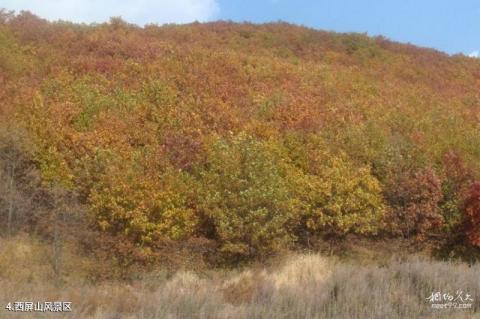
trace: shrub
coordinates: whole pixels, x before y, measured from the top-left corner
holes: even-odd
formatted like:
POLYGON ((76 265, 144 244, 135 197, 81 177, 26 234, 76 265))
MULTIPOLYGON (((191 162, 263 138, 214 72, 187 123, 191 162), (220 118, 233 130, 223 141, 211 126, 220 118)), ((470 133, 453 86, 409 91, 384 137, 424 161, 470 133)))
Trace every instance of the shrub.
POLYGON ((462 157, 457 153, 453 152, 449 152, 444 155, 443 161, 445 172, 445 179, 442 185, 443 197, 444 197, 441 205, 443 214, 445 221, 445 225, 447 232, 457 231, 462 219, 462 204, 469 191, 474 179, 474 175, 471 169, 464 162, 462 157))
POLYGON ((399 233, 406 237, 414 235, 420 240, 425 238, 432 231, 440 228, 443 223, 443 218, 440 211, 439 204, 442 198, 441 184, 439 179, 433 170, 429 169, 425 169, 415 172, 405 173, 397 177, 395 184, 390 185, 387 196, 392 207, 390 223, 395 233, 399 233))
POLYGON ((327 233, 342 236, 348 233, 367 234, 373 234, 378 231, 385 207, 383 202, 381 184, 371 175, 369 167, 357 167, 343 156, 329 156, 326 161, 317 163, 313 174, 305 173, 295 178, 294 189, 295 193, 303 208, 301 215, 303 223, 302 227, 309 233, 327 233))
POLYGON ((474 175, 472 171, 465 163, 462 156, 455 152, 451 151, 444 155, 443 159, 443 163, 445 168, 446 179, 445 183, 450 193, 457 194, 465 193, 470 187, 474 179, 474 175))
POLYGON ((464 223, 464 227, 467 243, 471 245, 480 247, 480 182, 475 182, 471 187, 465 200, 463 208, 464 223))
POLYGON ((110 170, 107 175, 103 176, 91 192, 89 199, 91 216, 98 227, 114 236, 120 235, 135 244, 145 248, 146 254, 150 251, 149 247, 162 238, 177 240, 188 238, 194 232, 197 222, 194 211, 189 205, 189 196, 195 188, 187 174, 169 169, 159 173, 145 176, 133 170, 118 170, 110 170))
POLYGON ((257 141, 244 133, 229 139, 215 139, 208 148, 205 169, 199 173, 204 193, 201 200, 201 208, 213 231, 211 235, 217 240, 220 246, 220 252, 225 260, 236 260, 250 257, 261 257, 274 253, 287 246, 292 241, 292 237, 287 231, 286 226, 292 215, 290 207, 290 191, 286 180, 279 164, 279 159, 269 150, 266 142, 257 141))

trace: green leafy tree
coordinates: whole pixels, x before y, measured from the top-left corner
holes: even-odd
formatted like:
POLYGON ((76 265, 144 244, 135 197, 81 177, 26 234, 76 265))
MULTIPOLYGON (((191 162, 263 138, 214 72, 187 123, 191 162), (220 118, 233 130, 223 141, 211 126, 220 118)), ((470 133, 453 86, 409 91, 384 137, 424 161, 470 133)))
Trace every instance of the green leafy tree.
POLYGON ((256 257, 269 255, 287 247, 292 242, 293 236, 287 232, 287 224, 292 217, 290 188, 279 164, 281 160, 271 152, 265 142, 258 141, 247 135, 241 134, 227 139, 217 138, 208 147, 205 168, 199 174, 201 179, 204 197, 202 201, 201 207, 213 230, 213 235, 220 245, 220 251, 226 260, 236 260, 249 257, 256 257))

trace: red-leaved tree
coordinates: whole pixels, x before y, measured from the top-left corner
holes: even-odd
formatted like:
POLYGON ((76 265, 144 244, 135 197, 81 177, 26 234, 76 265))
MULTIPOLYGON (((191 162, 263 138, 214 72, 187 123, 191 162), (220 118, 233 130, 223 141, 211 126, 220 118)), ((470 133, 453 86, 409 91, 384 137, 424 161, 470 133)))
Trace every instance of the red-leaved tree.
POLYGON ((392 211, 389 220, 392 225, 394 233, 399 233, 406 237, 414 236, 419 240, 423 240, 442 226, 443 222, 443 218, 440 212, 439 204, 442 198, 441 184, 439 179, 433 170, 429 169, 425 169, 416 172, 406 173, 398 177, 390 187, 391 189, 387 194, 387 198, 392 207, 392 211))
POLYGON ((467 242, 472 245, 480 247, 480 182, 477 181, 472 185, 464 203, 464 228, 467 242))

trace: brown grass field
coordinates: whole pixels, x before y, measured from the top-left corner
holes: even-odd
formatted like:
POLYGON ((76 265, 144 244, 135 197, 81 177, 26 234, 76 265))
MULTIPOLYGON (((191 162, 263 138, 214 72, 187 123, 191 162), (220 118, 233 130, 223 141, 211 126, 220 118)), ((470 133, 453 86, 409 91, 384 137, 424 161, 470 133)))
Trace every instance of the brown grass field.
POLYGON ((74 310, 70 313, 16 313, 1 309, 0 318, 158 318, 276 318, 449 318, 480 318, 480 266, 462 263, 434 261, 419 257, 412 257, 402 261, 393 259, 382 262, 358 262, 314 254, 292 255, 268 266, 252 266, 239 270, 211 270, 197 273, 183 269, 173 273, 162 271, 153 272, 127 282, 103 282, 94 284, 83 281, 77 273, 85 261, 66 256, 65 260, 74 260, 64 266, 66 280, 60 284, 56 283, 49 264, 48 247, 28 238, 15 238, 1 242, 4 253, 0 258, 0 300, 3 309, 8 302, 21 301, 70 301, 74 310), (456 295, 457 289, 470 294, 473 301, 469 310, 447 310, 433 309, 427 298, 434 292, 440 291, 456 295))

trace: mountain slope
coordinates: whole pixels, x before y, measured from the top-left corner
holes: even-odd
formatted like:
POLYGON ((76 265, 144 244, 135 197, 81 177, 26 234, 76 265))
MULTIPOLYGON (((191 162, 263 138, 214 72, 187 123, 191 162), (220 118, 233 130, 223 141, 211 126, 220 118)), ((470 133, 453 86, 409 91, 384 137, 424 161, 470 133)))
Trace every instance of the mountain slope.
POLYGON ((0 14, 0 108, 5 128, 13 124, 35 145, 32 159, 44 185, 55 185, 77 194, 91 228, 131 248, 116 247, 116 252, 134 258, 149 258, 168 241, 181 242, 202 238, 211 243, 222 260, 232 261, 269 255, 288 247, 308 245, 315 238, 325 236, 341 238, 350 233, 365 235, 389 234, 425 240, 434 235, 449 238, 458 235, 465 243, 474 244, 479 230, 474 218, 464 212, 463 202, 480 171, 480 59, 455 56, 359 34, 335 34, 282 23, 259 25, 222 22, 200 24, 135 27, 115 18, 108 24, 89 26, 62 22, 50 23, 29 14, 12 15, 0 14))

